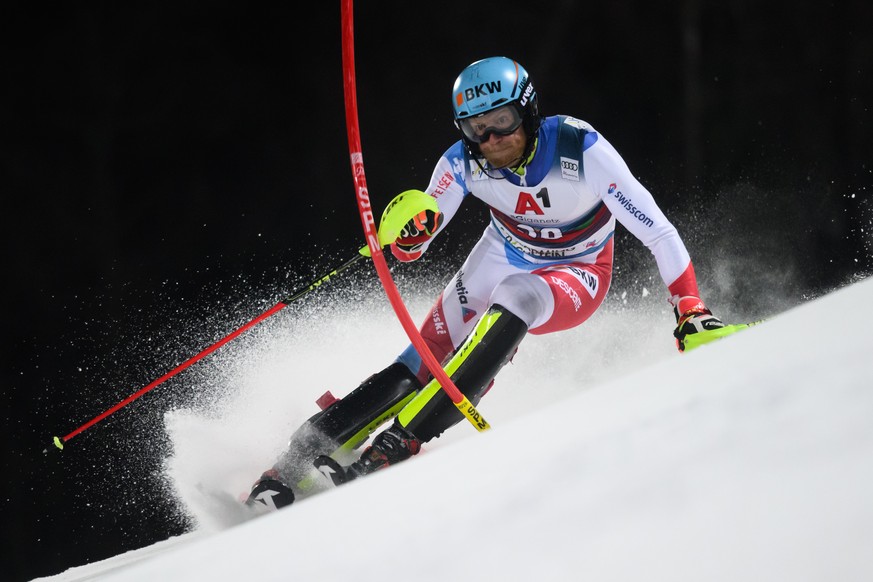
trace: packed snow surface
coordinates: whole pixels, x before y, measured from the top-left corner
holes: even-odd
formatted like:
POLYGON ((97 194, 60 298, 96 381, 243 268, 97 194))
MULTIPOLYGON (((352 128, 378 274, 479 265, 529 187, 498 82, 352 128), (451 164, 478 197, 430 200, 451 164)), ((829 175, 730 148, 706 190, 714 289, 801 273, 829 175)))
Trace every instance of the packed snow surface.
MULTIPOLYGON (((232 502, 272 461, 295 426, 315 411, 313 391, 302 394, 287 385, 289 376, 341 396, 388 362, 405 341, 387 309, 365 309, 339 319, 324 314, 317 332, 274 326, 222 362, 230 370, 234 359, 246 360, 238 392, 210 410, 178 410, 164 419, 174 450, 165 467, 181 505, 197 525, 193 532, 104 561, 68 570, 50 579, 132 581, 177 580, 587 580, 672 581, 873 580, 873 339, 873 280, 864 280, 785 311, 748 330, 681 356, 668 343, 672 315, 659 309, 645 317, 605 309, 579 330, 528 339, 479 408, 493 428, 480 434, 464 421, 404 464, 298 502, 290 508, 238 523, 232 502), (288 350, 263 350, 264 343, 286 345, 288 350), (336 383, 324 387, 326 366, 336 383)), ((418 316, 426 312, 424 303, 412 306, 418 316)))

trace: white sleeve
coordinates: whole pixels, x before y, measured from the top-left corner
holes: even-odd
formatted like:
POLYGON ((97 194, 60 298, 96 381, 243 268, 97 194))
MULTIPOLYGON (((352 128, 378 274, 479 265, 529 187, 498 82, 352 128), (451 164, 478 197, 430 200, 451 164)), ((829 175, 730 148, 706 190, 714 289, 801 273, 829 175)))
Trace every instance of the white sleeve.
POLYGON ((425 192, 436 199, 440 211, 443 215, 443 221, 438 230, 423 245, 421 251, 424 252, 438 233, 445 229, 458 210, 465 197, 469 192, 465 183, 462 164, 457 163, 453 164, 444 154, 440 159, 435 167, 425 192))
POLYGON ((690 262, 690 256, 676 229, 659 208, 650 192, 635 178, 615 148, 599 133, 597 141, 583 153, 584 174, 589 186, 604 202, 616 219, 651 251, 657 263, 661 277, 668 287, 685 271, 690 262))

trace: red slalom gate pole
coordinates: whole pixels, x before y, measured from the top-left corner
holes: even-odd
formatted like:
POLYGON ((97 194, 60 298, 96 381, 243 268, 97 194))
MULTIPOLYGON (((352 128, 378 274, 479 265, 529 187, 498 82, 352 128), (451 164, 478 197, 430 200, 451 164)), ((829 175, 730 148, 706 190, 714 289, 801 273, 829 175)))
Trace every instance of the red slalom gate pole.
POLYGON ((295 291, 288 297, 226 336, 187 360, 162 376, 63 437, 53 437, 53 441, 56 447, 62 450, 67 441, 139 398, 159 385, 231 341, 249 329, 278 312, 289 304, 312 291, 355 264, 364 258, 362 254, 358 254, 348 261, 312 282, 308 286, 295 291))
POLYGON ((462 414, 480 431, 491 428, 468 399, 457 388, 435 358, 413 322, 393 280, 382 252, 367 188, 361 147, 356 94, 356 81, 354 57, 353 0, 342 0, 342 54, 346 121, 352 173, 355 186, 356 199, 368 247, 378 275, 390 302, 403 328, 428 369, 462 414))

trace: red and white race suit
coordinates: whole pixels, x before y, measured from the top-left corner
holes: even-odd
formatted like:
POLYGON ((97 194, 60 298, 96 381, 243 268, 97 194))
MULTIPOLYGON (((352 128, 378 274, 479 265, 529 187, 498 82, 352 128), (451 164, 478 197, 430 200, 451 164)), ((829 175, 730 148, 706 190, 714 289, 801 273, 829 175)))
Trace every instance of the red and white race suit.
MULTIPOLYGON (((521 172, 488 169, 485 160, 470 157, 459 140, 438 160, 426 192, 435 198, 445 218, 434 236, 447 227, 469 194, 483 201, 490 209, 491 220, 475 247, 436 301, 420 330, 438 362, 459 346, 491 304, 501 304, 528 324, 529 333, 542 334, 573 328, 588 319, 602 303, 610 284, 613 260, 613 240, 616 218, 651 251, 670 295, 699 296, 695 274, 686 248, 676 229, 659 208, 649 191, 635 178, 615 148, 586 122, 567 116, 546 117, 539 130, 534 156, 521 172)), ((429 374, 411 345, 399 358, 424 381, 429 374)), ((417 258, 433 240, 432 236, 413 257, 397 255, 402 259, 417 258)))

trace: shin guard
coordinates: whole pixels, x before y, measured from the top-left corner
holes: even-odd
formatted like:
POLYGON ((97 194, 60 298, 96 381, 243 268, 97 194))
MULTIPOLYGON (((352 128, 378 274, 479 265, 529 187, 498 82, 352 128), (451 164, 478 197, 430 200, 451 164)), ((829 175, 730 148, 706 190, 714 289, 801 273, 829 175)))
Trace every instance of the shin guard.
MULTIPOLYGON (((501 306, 494 304, 481 318, 474 329, 444 367, 446 372, 459 390, 475 405, 482 397, 499 371, 511 358, 527 332, 527 325, 519 318, 501 306)), ((395 422, 422 441, 426 442, 438 436, 445 430, 463 419, 463 415, 436 381, 432 380, 400 412, 395 422)))

